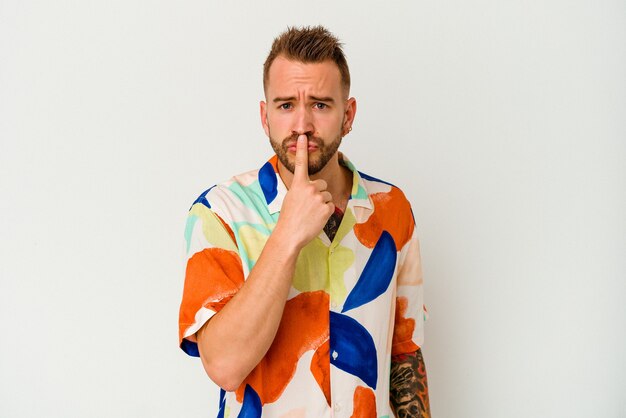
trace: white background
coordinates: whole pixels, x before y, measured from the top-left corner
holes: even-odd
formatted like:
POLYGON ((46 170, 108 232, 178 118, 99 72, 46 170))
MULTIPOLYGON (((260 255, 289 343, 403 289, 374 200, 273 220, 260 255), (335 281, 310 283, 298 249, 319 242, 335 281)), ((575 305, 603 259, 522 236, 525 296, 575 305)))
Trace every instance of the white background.
POLYGON ((422 245, 426 302, 430 312, 424 349, 434 417, 626 417, 626 238, 626 4, 622 1, 492 1, 337 2, 98 1, 0 1, 0 417, 207 417, 216 414, 218 389, 207 379, 198 360, 186 357, 177 347, 177 316, 183 281, 183 231, 187 208, 202 190, 236 173, 259 167, 272 154, 258 118, 258 101, 262 99, 261 68, 273 37, 290 25, 323 23, 344 41, 359 109, 353 131, 341 148, 360 170, 401 186, 412 202, 422 245))

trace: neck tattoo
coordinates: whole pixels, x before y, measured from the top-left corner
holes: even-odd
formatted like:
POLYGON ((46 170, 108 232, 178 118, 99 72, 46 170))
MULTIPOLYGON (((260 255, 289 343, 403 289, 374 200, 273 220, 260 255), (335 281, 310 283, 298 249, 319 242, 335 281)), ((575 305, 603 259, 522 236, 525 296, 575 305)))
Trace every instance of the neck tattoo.
POLYGON ((330 240, 332 242, 337 232, 342 219, 344 214, 340 209, 336 207, 334 212, 329 218, 325 226, 324 227, 324 231, 330 240))

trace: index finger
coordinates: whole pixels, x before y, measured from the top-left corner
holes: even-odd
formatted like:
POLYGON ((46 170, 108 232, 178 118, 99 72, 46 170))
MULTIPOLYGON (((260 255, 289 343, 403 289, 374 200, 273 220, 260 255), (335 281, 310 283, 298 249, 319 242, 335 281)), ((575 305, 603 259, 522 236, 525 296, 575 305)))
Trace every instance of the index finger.
POLYGON ((309 178, 308 173, 308 141, 306 135, 302 134, 303 135, 298 136, 296 147, 295 165, 294 172, 294 179, 298 180, 305 180, 308 182, 309 178))

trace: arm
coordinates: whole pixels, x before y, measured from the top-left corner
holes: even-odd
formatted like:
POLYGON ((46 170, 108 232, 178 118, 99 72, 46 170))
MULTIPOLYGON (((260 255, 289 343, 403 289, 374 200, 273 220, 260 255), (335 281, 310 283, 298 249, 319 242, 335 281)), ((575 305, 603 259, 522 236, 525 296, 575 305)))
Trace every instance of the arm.
POLYGON ((400 354, 392 357, 391 366, 390 395, 390 402, 393 410, 397 418, 430 418, 430 411, 427 380, 426 371, 423 357, 420 348, 416 352, 407 354, 400 354))
POLYGON ((296 165, 291 186, 284 200, 279 219, 260 256, 243 285, 231 300, 202 327, 196 334, 200 356, 206 372, 213 381, 225 390, 234 391, 251 371, 261 360, 271 345, 278 329, 295 270, 296 261, 301 249, 320 232, 334 208, 331 195, 326 190, 327 185, 323 180, 309 181, 308 173, 307 137, 303 135, 297 140, 296 165))
POLYGON ((261 359, 270 347, 278 328, 295 268, 295 264, 299 250, 276 231, 269 239, 257 262, 241 288, 225 306, 200 328, 196 335, 200 356, 206 373, 217 385, 228 391, 234 391, 261 359))

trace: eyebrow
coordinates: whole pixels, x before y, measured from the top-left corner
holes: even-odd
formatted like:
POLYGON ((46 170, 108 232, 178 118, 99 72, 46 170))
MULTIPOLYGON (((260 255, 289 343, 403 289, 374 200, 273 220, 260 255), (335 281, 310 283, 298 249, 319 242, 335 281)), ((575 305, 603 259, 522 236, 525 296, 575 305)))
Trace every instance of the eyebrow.
POLYGON ((280 102, 294 101, 296 98, 292 96, 293 97, 277 97, 273 99, 274 104, 275 103, 280 102))
MULTIPOLYGON (((334 99, 331 97, 322 97, 310 96, 310 99, 317 102, 325 102, 334 103, 334 99)), ((296 97, 292 96, 290 97, 277 97, 273 99, 273 103, 282 102, 297 101, 296 97)))
POLYGON ((313 101, 322 102, 334 102, 334 99, 331 97, 320 97, 310 96, 310 97, 313 101))

